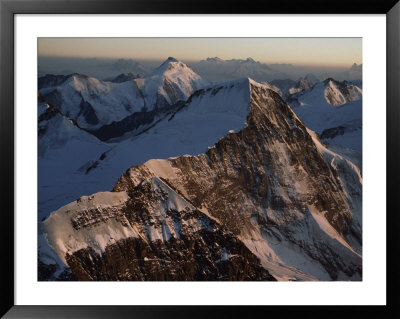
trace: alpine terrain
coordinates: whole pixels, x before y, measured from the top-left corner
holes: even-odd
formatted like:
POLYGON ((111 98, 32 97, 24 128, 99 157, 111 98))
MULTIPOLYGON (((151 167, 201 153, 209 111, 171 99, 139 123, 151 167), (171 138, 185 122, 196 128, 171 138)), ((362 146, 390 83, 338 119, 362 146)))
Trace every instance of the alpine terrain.
POLYGON ((355 82, 338 82, 331 78, 321 81, 310 74, 296 81, 256 81, 246 78, 211 83, 198 75, 187 65, 170 57, 154 71, 142 77, 124 73, 106 82, 79 74, 63 75, 47 75, 39 79, 39 280, 197 280, 305 281, 362 280, 362 187, 361 160, 361 112, 362 90, 355 82))

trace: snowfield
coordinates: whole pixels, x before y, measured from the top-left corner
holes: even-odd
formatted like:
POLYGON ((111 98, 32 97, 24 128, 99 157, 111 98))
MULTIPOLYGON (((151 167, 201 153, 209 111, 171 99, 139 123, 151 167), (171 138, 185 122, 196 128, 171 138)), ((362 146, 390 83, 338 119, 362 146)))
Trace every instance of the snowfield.
POLYGON ((320 134, 322 139, 330 144, 337 145, 352 149, 361 153, 362 151, 362 91, 359 87, 348 82, 342 82, 341 84, 336 81, 329 79, 317 84, 312 88, 291 96, 291 98, 288 102, 299 117, 305 124, 309 128, 320 134), (345 89, 339 89, 340 85, 345 86, 345 89))

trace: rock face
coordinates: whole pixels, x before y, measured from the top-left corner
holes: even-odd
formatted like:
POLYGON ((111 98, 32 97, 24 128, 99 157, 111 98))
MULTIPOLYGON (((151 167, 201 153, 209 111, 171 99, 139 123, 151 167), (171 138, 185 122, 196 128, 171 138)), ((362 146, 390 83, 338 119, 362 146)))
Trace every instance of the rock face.
MULTIPOLYGON (((162 177, 175 189, 196 206, 205 208, 225 226, 236 235, 241 237, 262 261, 270 259, 251 245, 260 238, 274 238, 279 242, 288 241, 322 265, 332 279, 337 279, 341 271, 349 277, 361 275, 361 259, 358 252, 361 248, 361 230, 360 221, 352 214, 360 207, 351 203, 351 198, 361 203, 361 179, 358 169, 350 162, 324 148, 276 93, 258 86, 251 84, 251 93, 250 112, 247 122, 247 127, 237 133, 230 133, 204 154, 197 156, 184 156, 168 160, 168 164, 163 163, 163 170, 151 168, 161 166, 152 162, 131 169, 129 175, 120 179, 130 178, 139 179, 149 172, 162 177), (347 242, 353 243, 354 249, 347 242), (165 174, 166 170, 173 173, 165 174)), ((118 182, 115 187, 116 191, 124 188, 118 182)))
POLYGON ((336 81, 331 78, 327 78, 324 82, 326 88, 325 91, 325 98, 327 99, 328 103, 335 106, 339 106, 347 103, 352 101, 359 100, 362 95, 362 90, 355 85, 351 83, 346 81, 342 82, 336 81))
POLYGON ((114 78, 110 80, 110 82, 117 83, 122 83, 128 81, 130 81, 136 78, 140 78, 141 77, 140 74, 135 75, 129 72, 130 73, 124 73, 120 74, 114 78))
POLYGON ((82 197, 75 203, 71 203, 49 218, 44 224, 47 229, 48 237, 54 248, 63 258, 77 280, 181 280, 276 280, 261 265, 257 257, 237 238, 230 232, 226 231, 217 221, 200 211, 176 193, 160 179, 155 177, 143 180, 137 185, 124 185, 130 190, 108 194, 99 194, 89 197, 82 197), (57 223, 61 228, 57 228, 57 223))
MULTIPOLYGON (((206 151, 196 156, 181 156, 164 160, 151 160, 143 164, 131 167, 116 183, 112 192, 95 194, 90 204, 89 198, 82 198, 80 203, 72 203, 52 213, 44 223, 49 243, 70 268, 74 276, 82 280, 270 280, 276 278, 280 280, 360 280, 362 275, 361 240, 361 191, 362 179, 358 168, 351 162, 323 146, 314 132, 309 130, 277 93, 247 78, 242 84, 249 87, 248 113, 245 127, 237 131, 231 131, 206 151), (111 199, 119 196, 122 201, 111 199), (110 197, 106 202, 104 196, 110 197)), ((201 89, 191 99, 203 100, 209 92, 201 89)), ((176 112, 190 112, 191 102, 176 112)), ((174 115, 169 119, 173 126, 174 115)))
POLYGON ((136 112, 130 115, 119 121, 115 121, 110 124, 104 125, 96 130, 89 130, 89 132, 101 140, 105 141, 123 136, 126 133, 134 131, 135 135, 139 135, 146 131, 150 128, 157 124, 163 117, 163 116, 167 116, 180 107, 185 102, 179 101, 172 105, 165 103, 160 104, 156 109, 150 111, 144 110, 140 112, 136 112))

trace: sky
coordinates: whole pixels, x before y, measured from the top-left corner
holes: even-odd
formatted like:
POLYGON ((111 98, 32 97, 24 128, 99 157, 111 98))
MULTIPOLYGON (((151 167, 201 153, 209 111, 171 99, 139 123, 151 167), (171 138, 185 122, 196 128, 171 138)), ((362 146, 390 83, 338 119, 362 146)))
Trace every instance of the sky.
POLYGON ((212 57, 218 57, 222 59, 244 59, 250 57, 257 61, 270 64, 277 63, 288 63, 299 66, 350 67, 353 63, 362 64, 362 38, 38 38, 38 56, 43 57, 76 57, 105 58, 114 59, 119 58, 145 60, 164 60, 169 56, 186 61, 197 61, 212 57))

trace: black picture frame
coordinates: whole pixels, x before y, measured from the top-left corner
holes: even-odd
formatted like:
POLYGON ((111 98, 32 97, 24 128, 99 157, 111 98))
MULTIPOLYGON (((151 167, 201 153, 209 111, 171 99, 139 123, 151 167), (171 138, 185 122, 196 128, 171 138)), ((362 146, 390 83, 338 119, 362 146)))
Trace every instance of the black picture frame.
POLYGON ((46 0, 0 0, 1 38, 0 59, 0 180, 2 185, 0 194, 2 230, 0 234, 1 251, 0 274, 1 303, 0 314, 6 318, 196 318, 213 317, 217 318, 248 317, 255 315, 271 316, 280 315, 312 316, 318 314, 347 318, 368 314, 374 317, 386 318, 399 317, 398 299, 399 275, 395 264, 399 256, 399 236, 396 229, 399 224, 396 199, 398 190, 396 183, 399 179, 398 166, 399 162, 400 110, 400 68, 399 64, 400 52, 400 2, 396 0, 347 0, 324 1, 318 0, 296 1, 248 1, 241 3, 235 3, 207 0, 196 2, 173 0, 164 1, 160 0, 46 0), (387 230, 387 277, 381 279, 387 282, 387 306, 284 306, 240 306, 236 307, 220 306, 16 306, 14 302, 14 183, 14 20, 14 14, 40 14, 117 14, 124 13, 147 14, 226 14, 230 13, 263 14, 385 14, 387 19, 387 129, 386 133, 387 157, 386 175, 387 179, 387 200, 386 204, 387 230))

